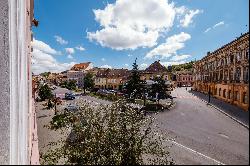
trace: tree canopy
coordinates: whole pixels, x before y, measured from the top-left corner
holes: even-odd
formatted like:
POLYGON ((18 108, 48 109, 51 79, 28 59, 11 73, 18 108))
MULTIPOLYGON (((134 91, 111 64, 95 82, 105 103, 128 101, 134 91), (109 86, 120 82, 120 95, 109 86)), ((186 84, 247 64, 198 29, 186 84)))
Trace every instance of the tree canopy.
POLYGON ((84 78, 84 89, 93 89, 94 85, 94 81, 93 76, 91 73, 87 73, 85 77, 84 78))
POLYGON ((170 158, 167 145, 163 142, 167 140, 166 136, 162 135, 160 131, 154 123, 152 116, 145 116, 137 110, 122 101, 120 101, 108 106, 98 106, 97 108, 89 103, 82 103, 82 107, 78 111, 68 112, 54 116, 48 128, 55 130, 67 131, 71 128, 71 132, 66 140, 67 141, 59 141, 49 144, 50 150, 46 153, 42 155, 43 164, 57 164, 61 161, 68 165, 70 164, 83 165, 133 165, 156 164, 173 164, 173 160, 170 158))
POLYGON ((46 83, 45 85, 41 85, 39 88, 38 94, 42 101, 44 101, 46 99, 51 99, 53 96, 52 91, 48 85, 46 83))
POLYGON ((133 66, 132 72, 129 78, 129 82, 128 80, 126 87, 127 93, 130 97, 132 94, 133 98, 135 98, 141 95, 142 93, 143 86, 143 82, 144 81, 140 80, 140 75, 137 63, 137 57, 136 59, 132 66, 133 66))

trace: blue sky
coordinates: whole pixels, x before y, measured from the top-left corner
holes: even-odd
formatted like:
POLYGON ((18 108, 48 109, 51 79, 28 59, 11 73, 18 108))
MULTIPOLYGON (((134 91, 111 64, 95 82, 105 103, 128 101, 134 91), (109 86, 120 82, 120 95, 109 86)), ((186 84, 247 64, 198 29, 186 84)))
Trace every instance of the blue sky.
POLYGON ((32 64, 33 62, 33 72, 38 73, 46 71, 59 72, 70 68, 73 64, 77 63, 90 61, 97 67, 130 68, 136 57, 138 58, 138 63, 141 69, 146 67, 155 61, 159 59, 161 63, 165 65, 182 63, 197 59, 201 59, 208 51, 212 51, 240 36, 240 34, 248 31, 249 27, 249 7, 249 0, 243 0, 174 0, 170 1, 164 0, 104 0, 75 0, 71 1, 67 0, 35 0, 35 17, 39 22, 39 27, 33 27, 33 32, 34 40, 33 44, 34 50, 32 64))

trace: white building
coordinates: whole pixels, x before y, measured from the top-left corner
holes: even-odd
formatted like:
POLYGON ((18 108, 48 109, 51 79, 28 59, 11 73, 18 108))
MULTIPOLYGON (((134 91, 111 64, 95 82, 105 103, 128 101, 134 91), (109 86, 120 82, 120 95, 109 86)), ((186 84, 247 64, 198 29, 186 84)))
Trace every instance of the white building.
POLYGON ((76 84, 78 88, 83 88, 84 86, 84 80, 85 72, 83 71, 78 71, 71 70, 67 71, 67 77, 68 81, 71 80, 76 80, 76 84))

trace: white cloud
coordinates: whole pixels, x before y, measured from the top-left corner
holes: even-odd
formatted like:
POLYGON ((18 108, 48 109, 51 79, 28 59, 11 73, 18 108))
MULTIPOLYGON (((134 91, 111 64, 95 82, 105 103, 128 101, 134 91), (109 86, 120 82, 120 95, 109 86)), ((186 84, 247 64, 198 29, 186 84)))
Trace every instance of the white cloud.
POLYGON ((128 57, 132 57, 133 55, 132 54, 128 54, 128 57))
POLYGON ((87 36, 90 41, 96 41, 104 47, 109 47, 116 50, 131 49, 133 50, 139 47, 151 47, 157 44, 157 40, 159 36, 159 33, 169 30, 173 25, 175 14, 174 4, 170 3, 166 0, 118 0, 113 4, 109 4, 102 10, 100 9, 94 10, 95 20, 100 23, 102 29, 95 32, 87 32, 87 36))
POLYGON ((224 21, 222 21, 218 23, 213 26, 213 28, 215 28, 219 26, 224 25, 224 21))
POLYGON ((145 63, 141 63, 143 64, 140 64, 140 69, 142 69, 142 70, 147 68, 148 66, 149 65, 145 63))
POLYGON ((160 62, 162 65, 167 67, 168 66, 173 65, 177 65, 186 63, 186 61, 168 61, 164 62, 160 61, 160 62))
POLYGON ((31 44, 34 50, 35 49, 39 50, 45 53, 56 55, 56 54, 60 54, 60 53, 53 49, 47 44, 41 41, 37 40, 34 38, 32 42, 31 43, 31 44))
POLYGON ((145 58, 152 59, 153 57, 160 56, 162 58, 167 58, 173 55, 174 54, 176 54, 176 51, 183 48, 185 46, 184 42, 192 38, 191 37, 189 34, 182 32, 180 34, 174 35, 170 37, 167 38, 165 43, 163 43, 160 45, 159 45, 148 53, 146 54, 145 58))
POLYGON ((129 64, 124 64, 124 66, 129 67, 129 64))
POLYGON ((64 45, 68 44, 68 41, 65 40, 61 37, 56 35, 54 36, 56 40, 56 41, 62 45, 64 45))
POLYGON ((108 68, 112 69, 112 66, 108 65, 104 65, 100 67, 103 68, 108 68))
POLYGON ((97 31, 94 33, 88 32, 87 35, 90 41, 96 40, 99 43, 104 47, 109 47, 116 50, 120 50, 129 49, 133 50, 139 47, 151 47, 157 44, 156 42, 159 35, 157 31, 140 32, 125 26, 123 27, 119 27, 115 28, 111 27, 108 27, 99 31, 97 31))
POLYGON ((67 58, 72 59, 73 59, 73 57, 70 53, 67 57, 67 58))
POLYGON ((184 6, 180 6, 182 7, 176 7, 175 9, 177 16, 181 16, 181 15, 185 14, 185 13, 188 9, 184 6))
POLYGON ((100 59, 103 61, 106 61, 106 59, 104 58, 100 59))
POLYGON ((210 26, 209 28, 207 28, 204 32, 206 33, 211 30, 210 26))
POLYGON ((75 52, 74 48, 65 48, 67 54, 74 54, 75 52))
MULTIPOLYGON (((43 48, 45 47, 37 47, 33 49, 32 56, 32 72, 35 74, 39 74, 43 72, 49 72, 47 71, 54 72, 61 72, 69 69, 75 64, 76 64, 75 62, 65 63, 59 63, 51 54, 47 53, 49 51, 46 49, 43 48), (38 49, 39 48, 41 49, 38 49)), ((50 46, 46 45, 50 48, 50 46)), ((43 43, 45 44, 46 43, 42 42, 43 43)), ((51 52, 54 53, 54 51, 51 52)))
MULTIPOLYGON (((196 15, 200 13, 202 13, 202 11, 198 9, 194 10, 189 10, 188 13, 185 14, 184 18, 180 20, 180 23, 182 27, 188 27, 190 23, 191 24, 193 22, 192 18, 196 15)), ((184 8, 183 10, 180 12, 184 12, 184 8)))
POLYGON ((192 55, 176 55, 174 56, 169 60, 174 61, 178 61, 186 59, 190 57, 192 55))
POLYGON ((75 48, 80 51, 84 51, 85 49, 85 48, 81 46, 79 46, 75 47, 75 48))
POLYGON ((224 21, 220 21, 222 22, 217 23, 211 27, 208 28, 203 32, 206 33, 211 30, 216 28, 225 24, 224 21))

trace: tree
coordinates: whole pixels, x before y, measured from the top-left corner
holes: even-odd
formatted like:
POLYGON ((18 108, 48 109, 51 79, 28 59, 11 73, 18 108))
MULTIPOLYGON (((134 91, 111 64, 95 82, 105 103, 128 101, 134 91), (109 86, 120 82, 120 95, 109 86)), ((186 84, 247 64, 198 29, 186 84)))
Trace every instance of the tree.
POLYGON ((94 85, 94 81, 93 76, 91 73, 87 73, 85 77, 84 78, 84 92, 85 94, 85 90, 88 89, 93 89, 94 85))
POLYGON ((52 92, 50 88, 47 84, 40 86, 38 93, 38 94, 40 97, 43 102, 45 99, 51 99, 53 96, 52 92))
POLYGON ((39 74, 47 79, 48 77, 51 73, 52 72, 50 72, 45 72, 43 73, 39 74))
POLYGON ((136 64, 137 59, 136 57, 136 59, 132 66, 133 66, 132 73, 130 77, 129 76, 129 81, 127 82, 126 89, 126 94, 127 92, 128 96, 132 96, 133 100, 134 99, 137 97, 141 96, 143 87, 143 82, 144 81, 140 80, 140 74, 139 72, 137 62, 136 64))
POLYGON ((163 76, 159 77, 154 78, 154 80, 156 83, 152 85, 152 95, 156 95, 154 94, 158 93, 158 99, 163 99, 165 98, 167 94, 166 95, 167 88, 165 84, 165 79, 164 81, 163 76))
POLYGON ((66 140, 67 141, 59 141, 49 144, 50 150, 43 154, 42 157, 44 164, 58 164, 59 160, 65 162, 64 164, 89 165, 127 165, 156 164, 173 164, 173 160, 169 156, 168 148, 165 142, 166 137, 163 136, 155 125, 152 116, 145 116, 137 110, 127 104, 123 101, 120 101, 108 106, 99 106, 96 108, 89 103, 82 103, 83 105, 78 111, 68 112, 54 116, 49 126, 50 129, 68 132, 71 128, 71 132, 66 140))
POLYGON ((70 90, 75 90, 76 88, 76 80, 69 80, 66 84, 66 88, 70 90))

